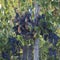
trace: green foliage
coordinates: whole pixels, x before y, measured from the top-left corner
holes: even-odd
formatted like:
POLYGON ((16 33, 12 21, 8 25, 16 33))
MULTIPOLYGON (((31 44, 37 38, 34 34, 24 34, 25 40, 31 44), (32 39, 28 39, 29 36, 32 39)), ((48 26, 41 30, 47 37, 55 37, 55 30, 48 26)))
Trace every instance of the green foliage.
MULTIPOLYGON (((15 33, 13 32, 12 27, 15 25, 13 23, 15 15, 14 8, 16 8, 17 7, 19 11, 19 12, 28 11, 26 10, 30 7, 28 6, 31 6, 34 13, 34 7, 30 5, 32 4, 29 4, 28 4, 27 0, 20 0, 22 1, 18 0, 0 0, 0 7, 1 5, 0 10, 0 51, 2 51, 2 50, 5 46, 8 40, 9 35, 10 36, 12 36, 16 37, 15 33), (21 1, 20 2, 20 3, 17 2, 21 1)), ((54 33, 56 33, 59 37, 60 35, 60 1, 58 0, 37 0, 37 2, 40 6, 41 12, 40 10, 40 14, 45 14, 46 16, 44 22, 45 20, 48 24, 48 28, 52 29, 54 33)), ((41 53, 40 51, 42 60, 46 60, 47 59, 48 47, 50 46, 49 42, 44 41, 44 40, 40 35, 40 43, 41 53)), ((17 36, 17 39, 21 41, 23 46, 25 42, 27 44, 28 44, 32 42, 35 43, 32 41, 28 41, 28 43, 24 41, 24 40, 21 36, 17 36)), ((56 47, 57 51, 58 52, 60 51, 59 47, 60 49, 60 40, 57 44, 58 50, 56 47)), ((58 57, 57 55, 58 59, 60 58, 59 55, 60 53, 58 53, 57 52, 58 57)), ((38 29, 38 31, 41 29, 37 28, 36 26, 36 31, 38 29)), ((33 1, 32 3, 33 6, 33 1)), ((0 58, 2 60, 4 59, 2 59, 0 58)), ((39 36, 39 33, 38 34, 39 36)))

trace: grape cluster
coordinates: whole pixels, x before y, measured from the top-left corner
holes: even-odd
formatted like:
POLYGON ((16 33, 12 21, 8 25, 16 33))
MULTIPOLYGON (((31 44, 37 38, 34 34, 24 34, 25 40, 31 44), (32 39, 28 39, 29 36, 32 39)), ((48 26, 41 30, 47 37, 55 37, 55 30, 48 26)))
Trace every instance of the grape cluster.
POLYGON ((53 33, 49 33, 49 37, 48 37, 50 42, 53 43, 53 44, 55 47, 57 43, 59 38, 56 34, 53 33))
MULTIPOLYGON (((45 41, 49 40, 48 41, 53 44, 53 46, 57 47, 56 46, 56 45, 59 39, 60 39, 56 34, 52 32, 52 30, 48 28, 48 25, 46 21, 43 22, 43 20, 41 23, 42 18, 44 21, 45 18, 45 14, 39 15, 36 16, 36 19, 35 17, 33 21, 31 18, 31 13, 30 12, 26 12, 24 15, 20 16, 17 14, 16 13, 16 17, 19 17, 19 20, 15 19, 20 23, 18 25, 13 27, 13 28, 17 36, 18 34, 23 36, 23 38, 27 40, 32 39, 34 39, 34 36, 36 32, 34 29, 36 28, 34 27, 39 27, 40 29, 40 35, 42 35, 45 41), (45 30, 47 33, 46 35, 44 32, 45 30), (28 28, 31 27, 31 29, 28 28)), ((56 56, 56 50, 54 50, 51 48, 49 48, 49 55, 52 56, 52 55, 56 56)), ((16 48, 12 49, 15 50, 15 49, 16 48)))
MULTIPOLYGON (((45 14, 39 15, 36 16, 36 18, 34 20, 31 19, 31 13, 30 12, 25 12, 25 14, 21 16, 19 16, 19 14, 16 12, 16 17, 15 17, 17 21, 20 23, 12 28, 13 28, 16 34, 18 35, 19 34, 19 35, 22 35, 24 38, 28 38, 29 39, 29 38, 33 38, 34 37, 34 34, 36 31, 34 29, 36 25, 37 27, 40 27, 40 26, 43 27, 41 28, 40 35, 42 35, 43 36, 44 35, 44 40, 47 40, 48 39, 50 43, 53 43, 54 46, 56 46, 57 43, 59 38, 55 33, 52 33, 52 30, 47 27, 48 25, 47 22, 44 21, 44 22, 40 22, 41 19, 43 19, 44 20, 45 17, 45 14), (44 34, 44 32, 43 31, 46 30, 48 34, 44 34), (19 18, 19 21, 17 20, 17 18, 19 18), (31 30, 28 28, 31 27, 31 30), (34 30, 34 31, 33 31, 34 30), (27 37, 26 37, 27 36, 27 37)), ((16 22, 17 23, 17 22, 16 22)))
MULTIPOLYGON (((40 15, 38 15, 33 21, 31 18, 31 13, 29 12, 25 12, 25 14, 21 16, 19 16, 16 12, 16 17, 19 17, 20 18, 19 21, 16 19, 18 18, 14 18, 19 22, 19 24, 13 27, 13 28, 17 36, 18 34, 23 36, 24 39, 33 39, 34 37, 35 32, 34 27, 36 26, 40 26, 40 19, 44 19, 45 17, 45 15, 44 14, 40 15), (31 29, 30 30, 30 28, 31 28, 31 29), (19 30, 19 31, 18 32, 18 30, 19 30)), ((16 23, 17 23, 17 22, 16 21, 16 23)))
POLYGON ((4 47, 4 50, 2 51, 2 56, 4 59, 6 59, 6 60, 10 60, 10 54, 14 56, 18 55, 17 56, 20 56, 19 54, 20 54, 20 48, 22 48, 22 45, 21 42, 17 40, 15 37, 12 37, 11 36, 8 39, 7 45, 10 45, 8 47, 4 47), (11 53, 10 53, 11 52, 11 53))
POLYGON ((10 60, 10 57, 7 51, 2 51, 2 57, 7 60, 10 60))
MULTIPOLYGON (((46 42, 48 39, 48 42, 52 43, 54 47, 56 47, 56 43, 57 44, 59 39, 60 39, 60 37, 58 37, 55 33, 54 34, 52 30, 47 27, 48 26, 47 22, 42 22, 42 25, 43 31, 42 28, 40 33, 43 37, 46 42), (47 33, 44 34, 43 30, 47 32, 47 33)), ((56 60, 56 56, 57 52, 55 48, 54 50, 51 46, 48 50, 49 52, 49 56, 51 56, 52 57, 53 55, 55 60, 56 60)))
POLYGON ((57 52, 56 49, 49 48, 49 56, 54 56, 55 59, 56 57, 57 52))
POLYGON ((13 55, 16 55, 18 50, 20 51, 20 49, 22 45, 20 42, 21 41, 16 40, 16 38, 14 37, 10 37, 8 43, 9 43, 11 47, 10 50, 11 50, 13 55))
POLYGON ((41 25, 43 29, 44 30, 41 29, 40 35, 42 35, 45 41, 48 40, 51 44, 52 42, 53 46, 56 46, 57 43, 60 38, 59 35, 58 37, 55 33, 54 34, 52 30, 47 27, 48 26, 47 22, 42 22, 41 25), (45 31, 48 33, 44 34, 44 32, 45 31))
POLYGON ((44 40, 47 40, 47 38, 49 42, 53 44, 53 46, 56 46, 57 43, 60 38, 54 33, 50 30, 49 29, 48 34, 44 35, 44 40))

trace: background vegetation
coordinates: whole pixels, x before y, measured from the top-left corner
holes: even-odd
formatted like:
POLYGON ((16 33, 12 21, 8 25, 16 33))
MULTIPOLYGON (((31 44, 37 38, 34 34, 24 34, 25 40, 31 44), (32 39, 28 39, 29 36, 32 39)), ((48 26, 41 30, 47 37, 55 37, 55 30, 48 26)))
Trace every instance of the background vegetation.
MULTIPOLYGON (((5 50, 4 49, 5 46, 6 48, 9 47, 9 44, 7 44, 8 40, 8 37, 12 36, 16 37, 16 35, 14 31, 13 33, 13 29, 12 29, 14 25, 14 23, 13 22, 16 14, 15 13, 14 8, 19 8, 17 9, 20 15, 24 13, 26 11, 31 7, 32 9, 32 15, 33 17, 34 9, 34 0, 0 0, 0 60, 4 60, 3 59, 1 56, 1 51, 5 50)), ((41 9, 39 13, 41 14, 39 15, 44 14, 45 14, 45 19, 44 20, 50 25, 48 27, 51 29, 53 29, 51 30, 59 36, 60 36, 60 0, 37 0, 36 2, 40 5, 40 9, 41 9)), ((57 50, 57 59, 55 60, 60 60, 60 40, 58 41, 57 46, 58 47, 55 47, 51 44, 50 43, 45 41, 42 37, 41 35, 40 38, 40 46, 39 44, 40 52, 40 59, 43 60, 47 60, 48 58, 48 54, 47 54, 49 46, 50 47, 51 47, 57 50)), ((20 42, 21 40, 21 42, 24 47, 24 43, 26 42, 27 45, 28 43, 26 41, 24 41, 22 37, 18 35, 17 38, 20 42)), ((20 53, 23 53, 21 51, 23 50, 21 50, 20 53)))

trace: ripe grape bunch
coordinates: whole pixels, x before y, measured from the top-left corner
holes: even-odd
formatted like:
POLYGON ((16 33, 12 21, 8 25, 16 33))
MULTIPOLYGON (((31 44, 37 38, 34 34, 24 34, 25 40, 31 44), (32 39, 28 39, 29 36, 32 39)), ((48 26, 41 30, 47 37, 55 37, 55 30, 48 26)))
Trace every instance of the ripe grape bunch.
MULTIPOLYGON (((59 37, 54 33, 53 33, 51 29, 48 28, 48 25, 46 21, 44 21, 45 17, 45 14, 39 15, 33 20, 32 20, 31 16, 32 14, 28 11, 29 12, 24 12, 26 13, 20 16, 18 12, 16 12, 15 20, 14 21, 15 27, 14 25, 13 29, 16 34, 16 35, 20 35, 23 36, 23 37, 25 40, 34 39, 34 36, 36 32, 37 34, 37 30, 35 30, 35 27, 39 27, 40 29, 40 33, 39 31, 40 34, 40 36, 41 34, 46 42, 48 40, 51 44, 52 42, 53 46, 56 46, 57 43, 60 38, 60 37, 59 37), (45 34, 44 32, 45 31, 49 34, 45 34), (41 22, 42 19, 44 22, 41 22), (17 26, 15 23, 18 23, 17 26)), ((17 50, 19 49, 20 50, 22 44, 17 40, 15 40, 17 39, 13 37, 9 37, 8 42, 10 45, 10 50, 12 51, 12 55, 17 55, 17 50), (18 47, 18 49, 15 48, 18 47)), ((8 52, 2 51, 2 57, 5 59, 10 60, 8 52)), ((55 50, 53 51, 50 47, 49 49, 49 55, 55 55, 56 57, 56 51, 55 50)))
POLYGON ((22 35, 24 39, 28 40, 29 39, 34 39, 34 34, 37 32, 33 29, 36 29, 34 28, 35 26, 39 27, 40 25, 39 21, 40 23, 40 19, 44 19, 45 17, 45 15, 44 14, 40 15, 37 16, 36 19, 32 20, 31 16, 32 14, 28 11, 26 12, 24 12, 26 13, 21 16, 18 15, 20 14, 16 12, 16 14, 14 22, 19 24, 17 26, 16 24, 13 28, 17 36, 18 35, 22 35))
POLYGON ((22 45, 21 42, 17 40, 16 38, 11 36, 8 39, 7 45, 9 45, 9 47, 7 48, 7 47, 4 47, 4 50, 2 51, 2 57, 7 60, 10 60, 11 55, 16 56, 17 55, 17 56, 21 56, 19 55, 18 51, 20 51, 20 48, 22 48, 22 45), (10 55, 10 54, 12 54, 10 55), (11 52, 11 53, 10 53, 11 52))
POLYGON ((19 16, 19 13, 16 12, 15 20, 14 21, 15 21, 15 23, 18 23, 19 24, 13 27, 14 30, 17 36, 19 34, 19 35, 22 35, 24 38, 28 40, 28 39, 31 39, 32 38, 33 39, 34 38, 34 35, 36 32, 34 29, 36 25, 37 27, 41 28, 40 30, 40 33, 43 36, 44 35, 44 40, 47 40, 47 37, 50 43, 52 43, 55 47, 57 43, 59 38, 56 34, 52 32, 52 30, 47 27, 48 26, 47 22, 44 21, 44 22, 40 22, 43 19, 44 20, 45 17, 45 14, 40 15, 38 14, 37 17, 34 20, 32 20, 31 15, 33 14, 29 12, 30 10, 28 12, 25 12, 25 14, 23 14, 22 16, 19 16), (44 30, 46 30, 48 34, 46 34, 44 35, 44 30), (31 28, 29 29, 29 28, 31 28), (42 30, 42 29, 44 29, 42 30), (42 28, 41 27, 42 27, 42 28))
POLYGON ((40 21, 45 19, 45 14, 40 15, 38 14, 36 18, 35 17, 33 21, 31 17, 32 14, 32 12, 31 14, 28 10, 28 12, 24 12, 26 13, 21 16, 18 15, 20 14, 16 12, 15 21, 14 19, 15 23, 17 23, 19 24, 13 27, 13 28, 17 36, 18 35, 22 35, 23 37, 24 38, 28 40, 29 39, 33 39, 34 38, 34 34, 37 32, 34 30, 36 26, 40 28, 41 28, 40 31, 40 35, 42 35, 45 41, 46 40, 48 39, 51 44, 52 42, 55 47, 57 43, 59 38, 56 34, 52 32, 52 30, 47 27, 48 25, 49 24, 45 21, 42 22, 40 21), (45 34, 44 36, 44 31, 46 30, 48 34, 45 34))

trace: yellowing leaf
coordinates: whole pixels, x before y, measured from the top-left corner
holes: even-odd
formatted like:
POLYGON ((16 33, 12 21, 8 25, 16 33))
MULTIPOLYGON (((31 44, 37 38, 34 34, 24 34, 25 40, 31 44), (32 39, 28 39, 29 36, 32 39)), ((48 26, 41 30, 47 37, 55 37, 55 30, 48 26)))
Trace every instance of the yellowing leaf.
POLYGON ((55 27, 57 25, 55 21, 53 24, 55 27))
POLYGON ((60 28, 57 28, 56 32, 60 35, 60 28))
POLYGON ((23 53, 23 51, 24 50, 20 49, 20 53, 23 53))

